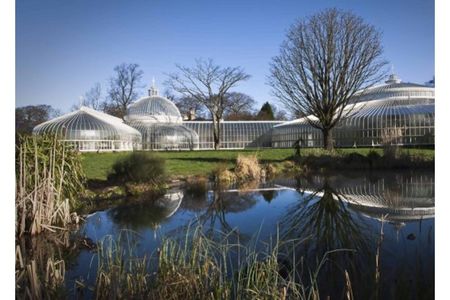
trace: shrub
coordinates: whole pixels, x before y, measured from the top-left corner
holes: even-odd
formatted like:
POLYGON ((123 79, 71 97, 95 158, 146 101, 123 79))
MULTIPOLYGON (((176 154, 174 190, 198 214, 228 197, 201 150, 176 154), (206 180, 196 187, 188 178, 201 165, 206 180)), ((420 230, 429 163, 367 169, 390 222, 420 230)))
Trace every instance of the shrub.
POLYGON ((162 158, 152 153, 134 152, 129 155, 119 160, 112 166, 112 170, 108 176, 108 180, 122 183, 127 182, 161 184, 165 179, 165 160, 162 158))

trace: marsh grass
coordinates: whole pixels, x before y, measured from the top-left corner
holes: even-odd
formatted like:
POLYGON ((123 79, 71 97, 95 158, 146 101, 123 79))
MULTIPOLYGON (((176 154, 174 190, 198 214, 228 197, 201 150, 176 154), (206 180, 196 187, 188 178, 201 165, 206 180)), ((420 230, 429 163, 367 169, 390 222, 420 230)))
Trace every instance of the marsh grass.
POLYGON ((242 155, 238 155, 236 162, 235 172, 238 182, 257 181, 261 180, 261 167, 259 163, 258 159, 256 155, 246 156, 242 155))
POLYGON ((150 284, 149 262, 147 257, 139 258, 135 255, 134 250, 136 245, 132 242, 133 231, 122 231, 116 240, 111 236, 107 236, 97 245, 98 253, 98 266, 94 294, 96 299, 135 299, 144 298, 149 292, 150 284))
POLYGON ((73 221, 78 221, 78 217, 71 212, 78 205, 77 198, 84 190, 84 184, 85 178, 82 170, 80 156, 55 136, 29 136, 21 137, 16 156, 16 234, 20 236, 26 233, 34 235, 46 231, 53 231, 66 228, 73 221))
POLYGON ((284 265, 287 258, 293 265, 297 264, 295 256, 286 257, 285 249, 296 246, 300 241, 293 240, 281 242, 277 237, 265 244, 257 251, 258 238, 243 246, 232 232, 225 234, 217 231, 207 235, 200 224, 188 228, 186 235, 163 239, 161 246, 156 252, 138 257, 135 252, 128 232, 120 235, 118 239, 106 238, 98 245, 98 260, 99 264, 94 293, 96 299, 245 299, 319 299, 317 280, 319 270, 326 260, 326 255, 318 267, 310 276, 311 281, 306 285, 300 282, 300 278, 295 270, 287 270, 284 265))

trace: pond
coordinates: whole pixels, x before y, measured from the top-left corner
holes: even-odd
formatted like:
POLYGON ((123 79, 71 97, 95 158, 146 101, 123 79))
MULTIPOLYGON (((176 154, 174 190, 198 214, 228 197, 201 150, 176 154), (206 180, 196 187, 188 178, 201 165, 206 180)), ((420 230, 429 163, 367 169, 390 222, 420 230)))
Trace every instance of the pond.
MULTIPOLYGON (((257 248, 275 236, 283 240, 292 239, 298 241, 293 250, 300 263, 294 265, 302 270, 297 275, 307 280, 311 273, 318 269, 319 263, 323 260, 318 273, 317 281, 322 297, 329 296, 333 299, 343 299, 347 271, 355 299, 415 299, 434 298, 434 173, 422 172, 352 173, 308 176, 296 178, 277 178, 254 187, 243 190, 232 188, 221 190, 213 188, 203 195, 197 196, 188 195, 183 189, 173 189, 155 203, 125 205, 94 213, 87 218, 81 229, 82 234, 97 242, 109 235, 117 236, 126 230, 134 236, 135 250, 138 255, 148 255, 155 252, 164 237, 175 237, 194 224, 201 224, 203 229, 232 233, 243 243, 257 240, 257 248)), ((82 250, 72 262, 66 273, 66 286, 73 291, 75 280, 82 280, 87 283, 95 281, 96 255, 93 251, 82 250)))

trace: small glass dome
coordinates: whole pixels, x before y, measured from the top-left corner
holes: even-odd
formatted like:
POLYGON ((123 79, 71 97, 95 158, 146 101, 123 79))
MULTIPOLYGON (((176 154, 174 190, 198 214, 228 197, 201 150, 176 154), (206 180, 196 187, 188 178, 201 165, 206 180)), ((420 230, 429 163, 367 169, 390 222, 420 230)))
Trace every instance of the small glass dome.
POLYGON ((126 122, 141 121, 152 123, 182 123, 182 118, 180 113, 178 109, 174 103, 168 99, 158 96, 158 91, 153 85, 149 91, 149 96, 140 99, 128 107, 126 115, 124 118, 126 122))
POLYGON ((79 110, 64 115, 38 125, 33 129, 33 134, 56 134, 62 137, 65 141, 70 142, 80 151, 118 151, 131 150, 140 148, 141 134, 135 129, 127 125, 120 119, 87 107, 82 106, 79 110))

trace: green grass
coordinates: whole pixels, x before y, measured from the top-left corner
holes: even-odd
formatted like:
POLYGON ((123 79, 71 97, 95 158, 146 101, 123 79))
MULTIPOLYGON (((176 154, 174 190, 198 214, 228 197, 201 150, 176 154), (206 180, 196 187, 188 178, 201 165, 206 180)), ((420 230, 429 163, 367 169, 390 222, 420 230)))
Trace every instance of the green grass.
MULTIPOLYGON (((172 176, 201 175, 207 175, 220 165, 227 165, 227 167, 232 167, 236 159, 239 154, 257 154, 258 158, 263 162, 280 162, 289 158, 293 153, 293 149, 266 149, 262 150, 247 150, 193 151, 165 152, 157 152, 157 155, 166 159, 167 175, 172 176)), ((129 152, 123 152, 121 153, 86 153, 82 154, 82 161, 85 173, 88 179, 106 180, 107 175, 115 161, 129 154, 129 152)))
MULTIPOLYGON (((250 150, 223 150, 215 151, 211 150, 203 151, 156 152, 158 155, 166 159, 167 175, 172 176, 203 175, 208 175, 219 166, 225 165, 229 168, 233 167, 236 159, 239 154, 249 155, 255 153, 262 163, 278 163, 290 159, 294 153, 294 149, 266 149, 258 150, 254 149, 250 150)), ((116 160, 129 154, 129 152, 121 153, 86 153, 82 154, 82 164, 86 175, 88 179, 106 180, 107 175, 116 160)), ((429 160, 434 159, 434 149, 402 149, 402 151, 415 156, 420 156, 425 159, 429 160)), ((362 148, 349 148, 345 149, 337 149, 336 155, 343 155, 355 152, 365 156, 372 150, 379 152, 382 156, 382 149, 362 148)), ((320 156, 327 153, 321 149, 310 148, 301 150, 301 155, 311 155, 320 156)))

